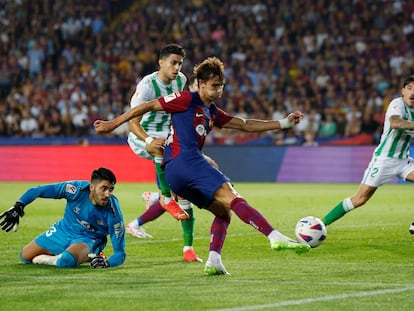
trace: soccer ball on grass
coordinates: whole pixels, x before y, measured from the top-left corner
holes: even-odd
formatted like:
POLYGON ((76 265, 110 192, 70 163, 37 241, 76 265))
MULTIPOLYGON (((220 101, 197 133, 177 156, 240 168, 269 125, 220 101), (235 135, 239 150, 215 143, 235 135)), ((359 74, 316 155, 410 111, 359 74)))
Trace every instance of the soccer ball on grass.
POLYGON ((299 242, 308 244, 309 246, 313 248, 317 247, 325 240, 327 235, 327 231, 326 227, 322 221, 318 218, 313 216, 308 216, 299 220, 297 224, 295 229, 295 233, 296 237, 299 242))

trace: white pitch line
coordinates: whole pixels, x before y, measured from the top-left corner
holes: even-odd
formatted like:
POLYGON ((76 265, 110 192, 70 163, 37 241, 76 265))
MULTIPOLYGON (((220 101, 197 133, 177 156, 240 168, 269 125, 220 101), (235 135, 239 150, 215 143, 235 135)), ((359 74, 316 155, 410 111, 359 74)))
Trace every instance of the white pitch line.
POLYGON ((309 303, 324 301, 328 301, 344 299, 352 298, 357 297, 365 297, 379 295, 398 293, 414 290, 414 286, 407 287, 393 289, 389 289, 370 291, 361 292, 350 294, 345 294, 330 296, 292 300, 283 301, 276 303, 270 304, 254 305, 250 306, 210 310, 213 311, 237 311, 258 310, 271 308, 288 306, 293 305, 301 305, 309 303))

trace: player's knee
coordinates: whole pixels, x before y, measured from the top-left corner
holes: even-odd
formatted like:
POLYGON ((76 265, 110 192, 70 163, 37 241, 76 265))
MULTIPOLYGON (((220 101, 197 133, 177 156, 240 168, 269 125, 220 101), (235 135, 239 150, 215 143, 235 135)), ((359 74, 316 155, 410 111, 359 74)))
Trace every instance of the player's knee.
POLYGON ((73 254, 72 254, 68 251, 65 250, 62 254, 62 255, 56 262, 56 266, 59 267, 64 268, 77 267, 78 265, 78 263, 76 259, 73 254))
POLYGON ((31 262, 31 261, 24 258, 23 255, 23 250, 21 250, 20 254, 19 258, 20 256, 20 261, 26 264, 30 264, 31 262))
POLYGON ((226 208, 222 203, 217 201, 213 201, 207 209, 209 210, 216 216, 226 220, 226 221, 230 223, 231 219, 231 213, 230 209, 226 208))
POLYGON ((231 214, 229 210, 223 209, 219 215, 218 216, 223 219, 228 223, 232 222, 231 221, 231 214))

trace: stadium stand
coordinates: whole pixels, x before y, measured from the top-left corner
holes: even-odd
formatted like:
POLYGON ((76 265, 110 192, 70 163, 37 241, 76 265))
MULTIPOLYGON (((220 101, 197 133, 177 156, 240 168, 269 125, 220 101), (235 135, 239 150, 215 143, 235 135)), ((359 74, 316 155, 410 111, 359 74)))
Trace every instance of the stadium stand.
MULTIPOLYGON (((219 144, 254 143, 282 145, 301 145, 309 135, 319 144, 374 144, 378 142, 384 112, 390 99, 398 93, 401 77, 414 72, 414 2, 401 0, 310 1, 288 0, 272 1, 233 0, 225 1, 212 0, 170 1, 50 0, 37 1, 21 0, 0 0, 0 135, 5 142, 9 138, 61 139, 67 137, 94 139, 95 134, 90 125, 97 118, 109 119, 128 109, 130 96, 141 77, 157 68, 157 50, 167 42, 177 42, 185 47, 188 55, 182 71, 189 76, 193 66, 206 57, 214 55, 222 59, 226 67, 226 81, 225 94, 219 104, 228 112, 242 116, 264 118, 278 118, 293 110, 302 110, 305 114, 304 122, 293 131, 278 134, 268 133, 263 136, 236 136, 232 132, 214 131, 210 142, 219 144)), ((112 135, 124 139, 127 129, 123 127, 112 135)))

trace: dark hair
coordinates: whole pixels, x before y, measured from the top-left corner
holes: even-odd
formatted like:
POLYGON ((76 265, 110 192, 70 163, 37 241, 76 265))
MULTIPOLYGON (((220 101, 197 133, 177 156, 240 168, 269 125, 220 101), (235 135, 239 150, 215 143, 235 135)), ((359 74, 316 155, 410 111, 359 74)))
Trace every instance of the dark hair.
POLYGON ((171 43, 166 45, 162 48, 161 49, 159 53, 159 59, 162 59, 167 57, 172 54, 174 54, 182 56, 184 59, 185 57, 185 51, 183 47, 177 44, 175 44, 171 43))
POLYGON ((411 75, 407 77, 403 80, 402 84, 402 88, 406 87, 409 84, 413 82, 414 82, 414 75, 411 75))
POLYGON ((101 167, 102 168, 95 169, 92 173, 91 178, 91 182, 104 180, 109 181, 112 185, 116 184, 116 178, 112 171, 111 171, 108 169, 101 167))
POLYGON ((202 62, 202 63, 195 66, 193 71, 198 81, 199 80, 206 81, 215 76, 217 76, 221 79, 224 80, 224 65, 222 61, 216 57, 210 57, 206 59, 202 62))
POLYGON ((189 85, 191 85, 195 82, 196 78, 196 75, 195 74, 191 74, 189 78, 189 85))

